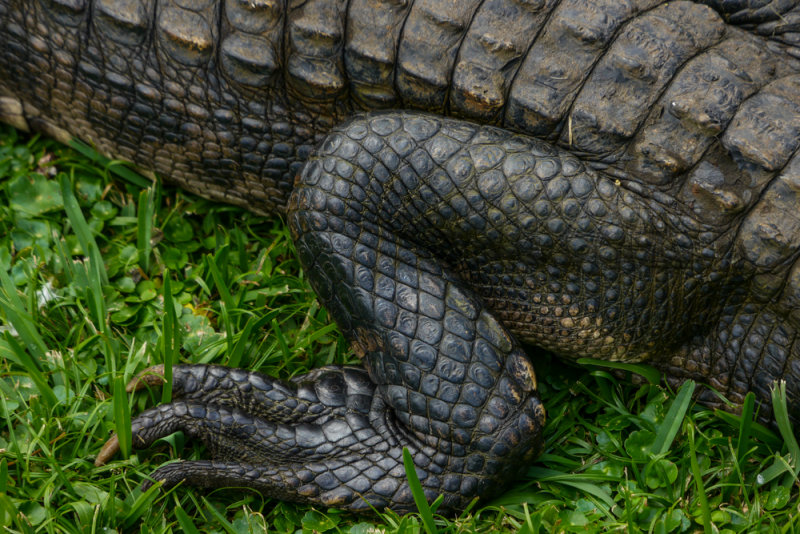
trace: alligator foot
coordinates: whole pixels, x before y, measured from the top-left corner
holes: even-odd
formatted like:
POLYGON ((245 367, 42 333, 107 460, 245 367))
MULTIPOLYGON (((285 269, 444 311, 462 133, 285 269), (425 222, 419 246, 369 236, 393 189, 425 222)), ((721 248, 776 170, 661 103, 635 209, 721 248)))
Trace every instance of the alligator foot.
MULTIPOLYGON (((173 369, 173 402, 144 411, 131 423, 134 449, 147 448, 158 439, 180 430, 193 439, 201 439, 210 451, 213 461, 182 461, 162 466, 152 474, 152 479, 167 488, 183 483, 204 488, 245 487, 282 500, 309 501, 360 511, 392 505, 394 510, 407 511, 413 508, 413 499, 406 483, 401 450, 408 448, 418 467, 418 473, 430 500, 446 490, 446 507, 463 506, 460 490, 480 484, 481 472, 463 477, 453 473, 453 459, 438 454, 396 424, 380 397, 374 395, 375 387, 363 369, 325 367, 288 383, 257 373, 217 366, 181 365, 173 369)), ((163 368, 157 366, 142 373, 129 384, 128 391, 163 383, 163 368)), ((96 465, 103 465, 119 450, 115 435, 97 456, 96 465)))
MULTIPOLYGON (((219 366, 175 366, 173 373, 174 402, 148 410, 136 417, 132 424, 133 444, 138 449, 148 447, 156 440, 179 430, 204 442, 217 462, 180 462, 164 466, 155 471, 152 478, 168 487, 184 482, 201 487, 251 487, 271 496, 297 500, 314 497, 329 505, 351 504, 357 509, 368 502, 379 506, 390 497, 401 502, 407 499, 397 494, 402 474, 401 450, 390 451, 380 433, 380 425, 370 420, 374 388, 362 369, 323 369, 297 384, 285 384, 264 375, 219 366), (369 455, 378 450, 388 457, 378 467, 369 455), (388 471, 394 482, 375 486, 373 477, 385 477, 388 471), (369 495, 369 501, 359 501, 359 495, 369 495)), ((129 390, 162 383, 163 367, 148 370, 132 381, 129 390)), ((98 464, 107 461, 117 448, 115 436, 97 458, 98 464)))

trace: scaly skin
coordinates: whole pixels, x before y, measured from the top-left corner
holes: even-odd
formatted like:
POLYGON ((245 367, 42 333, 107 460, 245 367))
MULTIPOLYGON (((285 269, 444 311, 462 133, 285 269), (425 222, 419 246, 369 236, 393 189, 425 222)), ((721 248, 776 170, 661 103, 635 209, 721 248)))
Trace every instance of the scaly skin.
MULTIPOLYGON (((36 2, 0 0, 0 119, 65 138, 72 133, 202 195, 268 213, 286 213, 310 282, 364 362, 365 370, 325 368, 288 384, 254 373, 209 366, 177 366, 173 380, 174 402, 142 413, 132 422, 135 448, 179 429, 206 442, 215 461, 175 463, 156 470, 153 479, 207 487, 246 486, 280 498, 334 505, 358 511, 386 505, 403 512, 414 507, 402 470, 402 448, 409 448, 429 498, 444 494, 441 510, 463 508, 476 495, 495 495, 514 471, 540 451, 544 415, 532 366, 520 347, 520 340, 571 357, 652 362, 674 383, 690 377, 708 383, 736 403, 754 390, 769 416, 769 384, 786 379, 792 418, 800 418, 800 215, 800 64, 797 32, 799 2, 708 2, 612 2, 483 0, 398 2, 314 0, 289 7, 268 0, 188 3, 176 0, 51 0, 36 2), (402 111, 357 113, 380 107, 402 111)), ((117 449, 114 439, 98 454, 98 464, 109 460, 117 449)), ((712 406, 717 398, 707 391, 700 398, 712 406)))

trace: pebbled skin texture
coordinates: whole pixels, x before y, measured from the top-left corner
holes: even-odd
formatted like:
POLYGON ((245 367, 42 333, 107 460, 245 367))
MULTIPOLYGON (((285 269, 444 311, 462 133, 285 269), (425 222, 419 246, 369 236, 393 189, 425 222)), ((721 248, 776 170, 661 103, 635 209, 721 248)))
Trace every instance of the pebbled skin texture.
MULTIPOLYGON (((800 2, 784 0, 686 2, 543 0, 416 0, 311 0, 304 2, 268 0, 0 0, 0 120, 65 139, 73 134, 209 198, 287 217, 311 283, 364 362, 364 370, 324 368, 288 384, 255 373, 210 366, 177 366, 173 379, 174 402, 142 413, 133 422, 134 445, 139 449, 178 429, 206 442, 214 461, 169 464, 155 471, 153 480, 209 487, 246 486, 272 496, 361 510, 389 506, 401 512, 414 508, 402 471, 402 448, 409 448, 429 499, 444 494, 441 510, 464 508, 473 497, 497 494, 514 470, 540 452, 544 410, 537 395, 534 369, 519 343, 537 345, 564 356, 651 362, 673 383, 691 378, 708 384, 735 403, 754 390, 769 418, 769 388, 774 379, 786 379, 792 418, 800 420, 800 58, 800 2)), ((97 457, 108 462, 115 450, 114 439, 97 457)), ((700 400, 721 404, 708 389, 700 400)))

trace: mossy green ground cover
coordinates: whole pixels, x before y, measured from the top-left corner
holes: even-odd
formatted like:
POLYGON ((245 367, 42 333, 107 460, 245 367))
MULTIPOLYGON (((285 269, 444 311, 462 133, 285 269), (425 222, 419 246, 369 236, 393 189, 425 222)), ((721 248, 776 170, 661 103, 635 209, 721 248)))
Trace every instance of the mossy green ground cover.
POLYGON ((800 532, 796 459, 800 453, 789 428, 768 429, 754 423, 751 404, 742 418, 712 411, 691 403, 692 383, 673 393, 653 384, 635 385, 601 367, 568 368, 544 354, 534 354, 542 395, 548 409, 547 450, 541 459, 524 469, 508 494, 493 502, 479 501, 459 518, 441 518, 425 506, 420 515, 359 517, 333 510, 277 502, 245 490, 200 491, 182 487, 164 494, 157 487, 143 493, 138 486, 157 465, 178 458, 203 458, 203 448, 175 434, 158 446, 95 469, 93 459, 112 430, 125 430, 131 416, 167 398, 169 392, 122 393, 125 382, 146 366, 170 361, 237 365, 287 379, 326 364, 356 363, 347 345, 305 282, 286 228, 280 220, 257 217, 239 209, 202 200, 175 189, 150 184, 121 165, 94 162, 62 146, 0 127, 0 529, 10 532, 391 532, 800 532))

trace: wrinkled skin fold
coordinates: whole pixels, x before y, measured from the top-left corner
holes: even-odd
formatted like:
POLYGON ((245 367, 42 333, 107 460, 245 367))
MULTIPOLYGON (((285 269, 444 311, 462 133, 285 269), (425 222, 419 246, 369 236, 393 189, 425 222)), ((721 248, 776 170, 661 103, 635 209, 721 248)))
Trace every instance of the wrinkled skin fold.
MULTIPOLYGON (((178 365, 173 374, 173 402, 144 411, 133 420, 133 444, 138 450, 179 429, 205 443, 213 460, 172 463, 158 468, 152 477, 166 486, 248 487, 277 498, 317 503, 358 511, 387 507, 403 512, 414 508, 402 465, 403 447, 411 453, 428 499, 445 496, 439 511, 463 509, 475 496, 490 497, 541 450, 545 414, 533 367, 521 344, 535 345, 563 356, 652 363, 674 384, 690 378, 708 384, 737 404, 753 390, 769 419, 769 388, 775 379, 786 380, 792 419, 800 408, 800 201, 800 44, 797 40, 798 2, 670 2, 470 1, 384 2, 319 0, 296 4, 232 1, 191 4, 172 0, 0 1, 0 120, 67 140, 73 134, 205 197, 286 216, 311 284, 352 345, 364 368, 323 368, 287 383, 253 372, 213 366, 178 365)), ((130 389, 161 383, 157 367, 133 382, 130 389)), ((114 437, 98 454, 98 465, 111 460, 118 447, 114 437)), ((722 404, 709 389, 699 395, 708 406, 722 404)))

